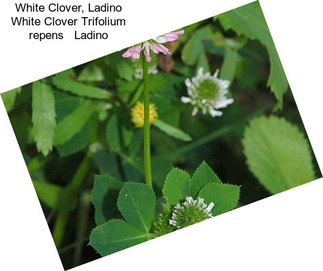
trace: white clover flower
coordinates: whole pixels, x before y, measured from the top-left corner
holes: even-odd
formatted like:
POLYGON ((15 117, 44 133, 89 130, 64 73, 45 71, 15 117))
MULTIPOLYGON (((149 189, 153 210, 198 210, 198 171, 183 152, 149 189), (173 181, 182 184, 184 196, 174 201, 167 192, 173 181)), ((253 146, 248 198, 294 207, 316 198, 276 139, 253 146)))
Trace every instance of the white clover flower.
POLYGON ((197 113, 200 108, 204 115, 208 113, 213 117, 218 116, 222 116, 222 112, 217 110, 226 107, 234 101, 232 98, 227 98, 228 88, 230 84, 230 81, 218 78, 219 69, 218 71, 217 69, 213 76, 208 72, 203 74, 203 68, 200 68, 197 75, 191 79, 187 78, 185 81, 189 97, 182 97, 181 100, 184 103, 191 103, 194 107, 192 114, 194 117, 197 113))
POLYGON ((213 202, 207 205, 202 197, 195 200, 191 197, 186 197, 186 201, 181 204, 178 204, 174 206, 173 212, 169 221, 169 224, 177 228, 177 229, 185 227, 196 223, 212 217, 212 210, 214 206, 213 202))

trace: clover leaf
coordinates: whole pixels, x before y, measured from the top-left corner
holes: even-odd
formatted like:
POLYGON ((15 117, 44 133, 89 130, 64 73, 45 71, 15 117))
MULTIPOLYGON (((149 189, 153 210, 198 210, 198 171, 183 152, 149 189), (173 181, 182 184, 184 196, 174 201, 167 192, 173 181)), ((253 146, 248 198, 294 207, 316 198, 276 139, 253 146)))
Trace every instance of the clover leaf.
POLYGON ((92 201, 94 205, 95 209, 95 220, 97 225, 101 224, 105 222, 109 219, 116 216, 118 212, 117 208, 113 206, 114 202, 117 200, 120 190, 125 183, 118 181, 111 177, 107 175, 95 175, 95 180, 92 192, 92 201))
POLYGON ((175 205, 182 202, 189 196, 193 198, 201 198, 208 204, 213 202, 215 206, 212 210, 212 216, 217 215, 235 208, 239 200, 240 188, 239 186, 228 184, 223 184, 220 179, 206 162, 202 162, 193 175, 191 179, 188 173, 182 170, 176 168, 172 169, 167 176, 164 184, 163 193, 166 200, 169 205, 175 205))
POLYGON ((175 168, 170 171, 171 172, 167 175, 163 189, 163 194, 169 205, 173 205, 184 199, 189 195, 190 181, 190 177, 188 173, 182 170, 175 168))
POLYGON ((126 221, 122 220, 113 219, 95 228, 92 232, 90 238, 90 245, 95 248, 100 255, 105 256, 145 241, 151 238, 149 233, 155 213, 156 198, 152 189, 148 185, 137 183, 125 183, 120 191, 117 203, 119 210, 126 221))
POLYGON ((143 242, 149 239, 147 234, 130 225, 126 221, 113 219, 104 224, 101 225, 94 229, 90 237, 90 245, 95 248, 100 255, 105 256, 121 250, 143 242))
POLYGON ((221 181, 217 175, 214 172, 208 165, 205 161, 203 161, 194 173, 192 177, 190 192, 191 196, 195 197, 200 189, 205 185, 209 183, 221 183, 221 181))
POLYGON ((202 188, 197 196, 204 199, 205 203, 209 203, 213 202, 214 206, 212 210, 212 214, 213 216, 221 214, 235 208, 238 202, 239 198, 240 190, 239 186, 229 184, 215 183, 209 183, 202 188))
POLYGON ((152 189, 148 186, 144 184, 136 183, 126 183, 123 187, 120 192, 117 204, 120 211, 123 216, 128 223, 147 233, 149 232, 151 225, 152 221, 154 217, 156 202, 156 198, 154 193, 152 189))

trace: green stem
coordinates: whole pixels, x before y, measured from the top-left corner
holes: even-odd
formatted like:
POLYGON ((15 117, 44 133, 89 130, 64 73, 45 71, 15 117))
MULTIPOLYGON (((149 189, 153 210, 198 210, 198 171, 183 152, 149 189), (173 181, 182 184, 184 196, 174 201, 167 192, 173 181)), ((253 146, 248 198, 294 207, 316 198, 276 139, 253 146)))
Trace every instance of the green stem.
POLYGON ((87 154, 81 163, 76 172, 73 178, 71 183, 66 187, 61 197, 61 201, 59 206, 56 220, 53 231, 53 236, 55 243, 58 249, 60 247, 63 240, 66 225, 69 215, 72 211, 74 206, 77 199, 77 194, 79 190, 81 185, 87 174, 89 169, 89 158, 87 154))
POLYGON ((151 163, 150 142, 150 133, 149 112, 149 106, 150 102, 149 93, 149 89, 148 66, 144 56, 142 53, 142 66, 143 70, 144 90, 144 160, 145 176, 146 184, 151 187, 152 187, 152 182, 151 163))
MULTIPOLYGON (((79 197, 79 193, 82 185, 88 174, 90 170, 90 161, 92 153, 91 148, 89 148, 84 158, 77 169, 73 178, 63 191, 60 201, 60 205, 58 206, 57 215, 53 230, 53 237, 56 245, 58 249, 60 248, 62 243, 67 223, 69 219, 70 214, 74 209, 77 201, 79 197)), ((95 114, 92 119, 92 125, 91 144, 96 143, 98 139, 98 122, 97 117, 95 114)))
POLYGON ((77 245, 75 248, 73 258, 74 256, 74 264, 75 266, 80 265, 82 261, 81 257, 82 255, 82 251, 84 247, 84 243, 85 241, 82 242, 83 238, 87 233, 87 229, 89 220, 90 202, 90 197, 91 199, 90 193, 86 190, 81 196, 79 209, 77 219, 77 224, 78 226, 76 230, 76 241, 77 245))

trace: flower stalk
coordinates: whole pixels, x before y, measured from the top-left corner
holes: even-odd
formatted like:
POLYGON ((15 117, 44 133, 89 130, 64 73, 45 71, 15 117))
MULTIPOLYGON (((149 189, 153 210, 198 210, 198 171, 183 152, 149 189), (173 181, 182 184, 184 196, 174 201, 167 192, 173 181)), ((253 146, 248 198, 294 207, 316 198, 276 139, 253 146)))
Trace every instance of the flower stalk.
POLYGON ((142 66, 143 70, 144 90, 144 160, 145 178, 146 184, 151 187, 152 187, 152 183, 151 162, 150 137, 150 123, 149 119, 150 114, 149 110, 150 104, 150 100, 148 70, 148 64, 145 58, 144 54, 142 54, 142 66))
MULTIPOLYGON (((171 32, 166 34, 150 40, 138 44, 127 49, 122 55, 123 59, 124 58, 140 59, 140 55, 141 56, 144 86, 144 158, 145 180, 148 186, 152 187, 151 159, 150 140, 150 113, 149 80, 148 75, 149 77, 148 63, 146 62, 151 62, 152 59, 150 55, 151 51, 156 54, 161 53, 165 55, 170 55, 171 53, 169 49, 162 43, 166 43, 178 40, 178 36, 184 34, 184 30, 179 30, 181 31, 171 32)), ((142 126, 136 120, 138 119, 134 116, 138 107, 132 112, 134 117, 133 120, 137 127, 142 126)), ((157 117, 157 113, 155 112, 151 118, 157 117)))

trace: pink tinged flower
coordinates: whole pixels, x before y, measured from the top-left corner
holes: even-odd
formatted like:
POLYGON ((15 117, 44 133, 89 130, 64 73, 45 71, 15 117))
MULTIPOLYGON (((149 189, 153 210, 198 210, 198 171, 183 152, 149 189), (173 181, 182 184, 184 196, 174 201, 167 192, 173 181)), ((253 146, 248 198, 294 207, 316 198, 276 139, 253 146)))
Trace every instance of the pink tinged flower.
POLYGON ((155 40, 160 43, 170 42, 175 41, 178 39, 178 36, 184 34, 184 30, 182 30, 175 32, 171 32, 164 35, 156 38, 155 40))
POLYGON ((161 44, 156 43, 152 43, 150 46, 150 47, 153 52, 158 54, 160 52, 164 54, 165 55, 169 55, 171 54, 168 48, 161 44))
POLYGON ((143 50, 145 57, 147 62, 151 62, 150 51, 149 53, 149 48, 145 47, 143 50))
POLYGON ((173 41, 177 40, 179 35, 184 34, 184 30, 180 30, 182 31, 172 32, 169 33, 159 37, 145 42, 135 46, 129 48, 122 56, 122 57, 127 58, 139 59, 141 52, 143 52, 145 56, 147 62, 151 62, 150 50, 152 50, 155 54, 162 53, 165 55, 170 55, 171 53, 167 47, 160 43, 164 43, 173 41))
POLYGON ((139 45, 131 47, 122 55, 122 57, 127 58, 131 57, 131 58, 135 59, 139 59, 141 50, 141 46, 139 45))

